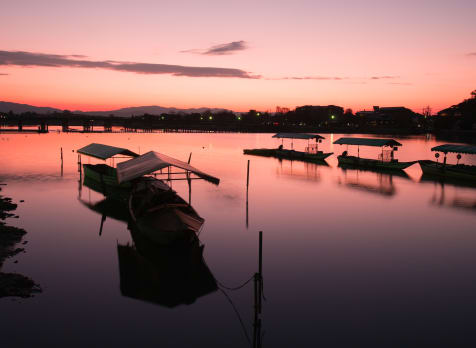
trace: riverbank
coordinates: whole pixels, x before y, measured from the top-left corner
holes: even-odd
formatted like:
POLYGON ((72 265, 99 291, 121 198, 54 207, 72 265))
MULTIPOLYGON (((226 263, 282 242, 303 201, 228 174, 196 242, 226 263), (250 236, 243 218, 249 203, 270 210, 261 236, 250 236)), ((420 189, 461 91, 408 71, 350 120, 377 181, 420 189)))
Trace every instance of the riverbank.
POLYGON ((26 251, 23 247, 18 247, 19 244, 24 245, 28 242, 22 240, 27 233, 24 229, 8 225, 4 221, 6 218, 17 217, 13 212, 17 209, 17 204, 13 203, 11 198, 0 196, 0 281, 0 298, 5 297, 19 297, 23 298, 32 297, 34 293, 42 292, 40 286, 31 279, 23 275, 16 273, 5 273, 1 272, 3 264, 6 260, 19 254, 26 251))

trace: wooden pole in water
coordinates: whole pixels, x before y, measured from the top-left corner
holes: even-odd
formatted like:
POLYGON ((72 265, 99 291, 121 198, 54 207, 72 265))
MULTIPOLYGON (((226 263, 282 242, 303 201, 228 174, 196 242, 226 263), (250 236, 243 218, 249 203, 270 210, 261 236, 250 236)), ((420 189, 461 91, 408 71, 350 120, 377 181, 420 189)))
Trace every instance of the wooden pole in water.
POLYGON ((247 178, 246 195, 246 226, 247 230, 249 226, 249 215, 248 202, 248 198, 249 180, 249 174, 250 160, 248 160, 247 165, 247 178))
POLYGON ((261 320, 260 316, 261 312, 262 290, 262 231, 259 231, 259 241, 258 264, 258 272, 254 276, 254 310, 253 333, 253 348, 257 348, 261 347, 261 320))
POLYGON ((262 291, 262 237, 263 233, 261 230, 259 233, 259 248, 258 267, 258 280, 259 284, 258 289, 258 312, 261 313, 261 309, 262 291))
POLYGON ((250 160, 248 160, 247 165, 247 192, 248 194, 249 180, 249 174, 250 164, 250 160))

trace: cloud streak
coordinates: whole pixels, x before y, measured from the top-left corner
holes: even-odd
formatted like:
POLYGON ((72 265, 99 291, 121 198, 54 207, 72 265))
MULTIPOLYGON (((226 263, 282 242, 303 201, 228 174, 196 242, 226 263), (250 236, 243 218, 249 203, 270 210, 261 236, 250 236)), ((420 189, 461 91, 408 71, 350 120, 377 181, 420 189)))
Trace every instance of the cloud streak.
POLYGON ((359 81, 365 80, 363 81, 370 80, 380 80, 399 79, 401 76, 393 76, 388 75, 384 76, 359 77, 355 77, 335 76, 304 76, 298 77, 294 76, 290 77, 272 78, 265 78, 268 80, 309 80, 332 81, 356 81, 361 80, 359 81))
POLYGON ((469 53, 465 54, 470 57, 476 57, 476 52, 471 52, 469 53))
POLYGON ((7 73, 0 73, 0 76, 6 76, 10 74, 7 73))
POLYGON ((401 77, 398 76, 373 76, 369 79, 374 80, 391 79, 397 79, 401 77))
POLYGON ((54 67, 59 68, 63 67, 78 68, 89 68, 102 69, 141 74, 165 74, 175 76, 198 77, 244 78, 251 79, 261 78, 259 76, 250 74, 250 73, 240 69, 229 68, 188 66, 165 64, 115 61, 110 60, 102 61, 86 60, 84 55, 62 55, 38 53, 19 51, 0 51, 0 66, 44 67, 54 67))
POLYGON ((248 45, 245 41, 241 40, 242 41, 235 41, 228 43, 216 45, 212 46, 207 49, 192 49, 181 51, 181 53, 190 53, 204 55, 228 55, 236 53, 236 52, 248 49, 248 45))

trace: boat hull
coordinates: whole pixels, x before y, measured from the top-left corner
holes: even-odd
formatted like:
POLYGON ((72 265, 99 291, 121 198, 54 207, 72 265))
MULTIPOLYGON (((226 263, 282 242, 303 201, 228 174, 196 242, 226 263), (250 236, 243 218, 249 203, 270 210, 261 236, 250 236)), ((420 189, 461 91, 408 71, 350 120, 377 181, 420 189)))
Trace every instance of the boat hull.
POLYGON ((419 163, 421 168, 424 175, 429 176, 444 178, 465 180, 474 181, 476 182, 476 166, 466 165, 450 165, 436 162, 428 160, 420 160, 419 163))
POLYGON ((400 171, 412 165, 418 161, 406 162, 386 162, 378 160, 369 159, 361 158, 353 156, 338 156, 338 162, 340 166, 344 165, 356 167, 367 168, 372 168, 376 169, 389 170, 400 171))
POLYGON ((303 152, 291 150, 269 149, 245 149, 243 154, 271 157, 286 159, 294 160, 298 160, 310 162, 321 162, 334 153, 325 153, 320 151, 314 154, 303 152))
POLYGON ((88 164, 83 164, 84 175, 85 177, 102 185, 112 187, 127 188, 131 188, 132 186, 130 182, 126 182, 119 184, 118 182, 116 169, 105 164, 94 164, 96 165, 88 164))
POLYGON ((156 191, 152 185, 148 185, 144 190, 132 193, 129 199, 129 208, 130 214, 138 231, 160 245, 169 245, 178 243, 182 243, 195 237, 204 223, 204 219, 200 217, 190 204, 186 203, 174 190, 164 191, 160 188, 156 191))

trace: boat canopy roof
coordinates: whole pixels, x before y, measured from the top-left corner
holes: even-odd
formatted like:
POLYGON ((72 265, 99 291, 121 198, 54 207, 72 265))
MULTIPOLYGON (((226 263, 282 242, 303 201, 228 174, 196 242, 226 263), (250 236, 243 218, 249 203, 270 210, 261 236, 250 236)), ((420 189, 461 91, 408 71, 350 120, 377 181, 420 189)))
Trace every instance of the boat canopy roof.
POLYGON ((374 146, 379 147, 386 146, 402 146, 402 144, 392 139, 386 139, 364 138, 348 138, 344 137, 339 139, 334 142, 334 144, 347 145, 351 145, 374 146))
POLYGON ((431 148, 431 151, 436 151, 446 153, 450 152, 451 153, 459 153, 472 154, 476 154, 476 146, 467 145, 463 145, 443 144, 445 145, 441 145, 431 148))
POLYGON ((89 156, 104 160, 120 154, 126 156, 135 157, 139 156, 139 155, 127 149, 101 144, 96 143, 92 143, 82 148, 77 150, 78 153, 89 156))
POLYGON ((273 138, 281 138, 300 139, 306 139, 304 140, 314 139, 318 140, 319 139, 325 139, 325 138, 321 136, 316 134, 302 133, 278 133, 274 135, 273 134, 273 138))
POLYGON ((170 166, 180 168, 190 172, 205 180, 209 181, 217 185, 219 184, 220 179, 201 171, 187 163, 163 154, 152 151, 151 150, 150 152, 130 160, 123 162, 117 164, 117 175, 119 183, 132 180, 170 166))

